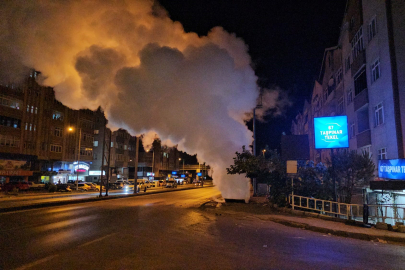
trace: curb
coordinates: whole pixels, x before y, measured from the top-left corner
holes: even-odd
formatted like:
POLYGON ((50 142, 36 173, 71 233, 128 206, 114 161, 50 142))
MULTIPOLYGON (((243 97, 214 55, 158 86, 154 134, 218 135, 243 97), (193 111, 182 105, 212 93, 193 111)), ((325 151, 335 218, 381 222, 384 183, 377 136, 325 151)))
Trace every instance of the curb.
POLYGON ((398 243, 405 244, 405 239, 396 237, 388 236, 377 236, 368 234, 360 233, 349 232, 345 231, 328 229, 326 228, 309 225, 309 224, 290 221, 269 217, 267 220, 291 227, 299 228, 316 232, 325 233, 338 236, 357 239, 361 240, 381 242, 381 240, 398 243))
MULTIPOLYGON (((160 191, 155 191, 147 193, 142 193, 122 195, 97 197, 87 198, 83 199, 69 200, 63 201, 49 202, 20 206, 4 208, 0 208, 0 213, 5 213, 10 212, 27 210, 58 206, 83 203, 100 201, 105 200, 109 200, 126 198, 142 196, 155 194, 173 192, 187 190, 195 189, 195 187, 189 187, 181 189, 175 189, 160 191)), ((200 187, 203 188, 205 187, 200 187)))

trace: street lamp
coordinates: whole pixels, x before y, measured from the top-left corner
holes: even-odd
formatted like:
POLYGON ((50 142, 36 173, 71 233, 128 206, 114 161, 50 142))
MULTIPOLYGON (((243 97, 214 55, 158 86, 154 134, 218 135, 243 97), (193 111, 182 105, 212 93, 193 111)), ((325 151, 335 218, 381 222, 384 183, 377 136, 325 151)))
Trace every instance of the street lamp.
POLYGON ((181 174, 184 174, 184 157, 183 159, 181 158, 179 158, 179 162, 180 161, 182 160, 183 162, 183 173, 181 174))
MULTIPOLYGON (((80 158, 81 139, 81 128, 79 128, 78 146, 77 155, 77 160, 76 177, 76 191, 78 191, 78 173, 80 158)), ((75 130, 74 129, 73 127, 69 127, 68 130, 69 131, 71 132, 75 130)))
POLYGON ((262 150, 263 156, 264 159, 265 155, 266 149, 264 149, 262 150))

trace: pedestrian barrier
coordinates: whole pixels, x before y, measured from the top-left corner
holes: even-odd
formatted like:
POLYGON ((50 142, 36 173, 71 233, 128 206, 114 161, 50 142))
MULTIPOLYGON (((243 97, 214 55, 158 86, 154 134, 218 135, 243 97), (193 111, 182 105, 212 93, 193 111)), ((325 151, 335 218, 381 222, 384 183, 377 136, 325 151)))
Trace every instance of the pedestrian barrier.
POLYGON ((334 216, 336 217, 354 220, 363 220, 363 205, 353 204, 348 204, 325 200, 307 197, 296 195, 290 195, 289 200, 293 210, 296 208, 306 209, 316 211, 320 213, 318 214, 329 216, 334 216))
POLYGON ((328 216, 332 216, 344 219, 360 221, 371 224, 375 224, 378 222, 382 222, 393 225, 405 222, 405 204, 385 204, 369 205, 349 204, 307 197, 296 195, 289 195, 289 202, 293 210, 296 208, 305 209, 315 211, 322 215, 328 216))

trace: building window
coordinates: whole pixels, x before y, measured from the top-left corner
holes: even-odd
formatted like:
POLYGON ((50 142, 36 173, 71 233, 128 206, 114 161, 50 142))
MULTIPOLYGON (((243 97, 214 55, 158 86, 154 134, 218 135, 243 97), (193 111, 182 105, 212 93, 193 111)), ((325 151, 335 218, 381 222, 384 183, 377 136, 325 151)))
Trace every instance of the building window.
POLYGON ((36 131, 36 124, 33 125, 33 130, 36 131))
POLYGON ((381 103, 376 106, 375 107, 375 127, 376 127, 384 123, 384 118, 383 107, 382 103, 381 103))
POLYGON ((387 159, 387 153, 386 148, 382 148, 378 150, 378 160, 387 159))
POLYGON ((354 79, 355 89, 355 96, 356 96, 362 92, 363 90, 367 89, 367 79, 365 69, 364 67, 355 77, 354 79))
POLYGON ((354 138, 355 136, 355 124, 353 121, 350 125, 350 138, 354 138))
POLYGON ((51 152, 60 153, 62 152, 62 147, 59 145, 52 145, 51 144, 50 149, 51 152))
POLYGON ((20 141, 19 137, 8 135, 1 135, 0 133, 0 145, 3 146, 15 147, 19 147, 20 143, 20 141))
POLYGON ((93 144, 94 147, 97 147, 98 145, 98 141, 94 141, 93 144))
POLYGON ((35 107, 35 113, 36 115, 38 111, 38 107, 35 107))
POLYGON ((115 147, 114 146, 114 142, 111 142, 111 148, 115 147))
POLYGON ((328 88, 325 88, 323 92, 323 96, 325 103, 328 97, 328 88))
POLYGON ((338 106, 337 111, 338 114, 342 114, 344 111, 344 99, 345 98, 341 97, 338 102, 338 106))
POLYGON ((376 18, 375 16, 371 21, 368 26, 368 31, 369 41, 370 41, 375 37, 377 33, 376 18))
POLYGON ((99 130, 94 130, 94 134, 99 134, 99 130))
POLYGON ((61 112, 55 111, 53 113, 52 119, 57 120, 63 121, 63 114, 61 112))
POLYGON ((124 150, 127 150, 128 149, 126 144, 125 146, 124 144, 124 150))
POLYGON ((351 61, 350 54, 345 60, 345 73, 346 73, 350 70, 351 66, 351 61))
POLYGON ((353 96, 352 89, 349 89, 348 93, 347 94, 347 104, 350 104, 353 100, 353 96))
POLYGON ((367 154, 370 159, 371 157, 371 147, 370 145, 368 146, 363 147, 360 149, 362 154, 367 154))
POLYGON ((362 27, 360 27, 360 28, 353 38, 351 42, 352 56, 353 62, 357 57, 364 49, 363 39, 362 34, 362 27))
POLYGON ((32 131, 32 123, 30 123, 29 126, 29 131, 32 131))
POLYGON ((380 78, 380 62, 378 58, 371 66, 371 75, 372 73, 371 79, 372 83, 376 81, 376 80, 380 78))
POLYGON ((28 123, 25 123, 25 130, 28 130, 28 123))
POLYGON ((343 75, 342 68, 340 68, 337 72, 335 76, 335 78, 337 85, 339 85, 343 79, 343 75))
POLYGON ((62 129, 60 128, 55 128, 54 132, 54 136, 61 137, 62 137, 62 129))

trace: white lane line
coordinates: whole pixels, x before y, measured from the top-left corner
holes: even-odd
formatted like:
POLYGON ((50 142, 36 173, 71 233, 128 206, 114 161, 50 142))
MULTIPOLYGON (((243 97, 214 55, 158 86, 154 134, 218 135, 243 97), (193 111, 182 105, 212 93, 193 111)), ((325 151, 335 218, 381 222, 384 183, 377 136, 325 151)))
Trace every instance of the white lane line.
POLYGON ((16 269, 17 270, 23 270, 28 269, 35 266, 46 262, 60 255, 52 255, 47 257, 46 257, 31 263, 26 264, 16 269))
POLYGON ((97 242, 101 241, 106 238, 114 235, 118 233, 111 233, 111 234, 104 236, 94 240, 90 241, 79 246, 79 248, 82 247, 84 247, 97 242))

